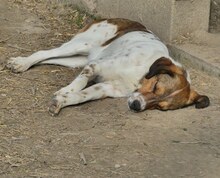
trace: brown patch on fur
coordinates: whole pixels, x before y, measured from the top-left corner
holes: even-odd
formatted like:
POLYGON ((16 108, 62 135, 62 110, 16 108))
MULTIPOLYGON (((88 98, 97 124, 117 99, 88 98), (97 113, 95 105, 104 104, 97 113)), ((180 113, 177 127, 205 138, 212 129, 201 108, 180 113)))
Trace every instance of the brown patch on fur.
POLYGON ((147 93, 152 92, 156 83, 157 83, 157 79, 158 78, 154 77, 150 79, 145 79, 145 78, 140 81, 142 82, 140 82, 142 86, 138 91, 138 92, 143 94, 143 95, 147 93))
POLYGON ((116 19, 108 19, 107 22, 117 26, 117 33, 123 33, 123 34, 133 31, 144 31, 149 33, 151 32, 147 30, 145 26, 137 22, 126 19, 118 18, 114 18, 116 19))
POLYGON ((113 41, 123 35, 117 34, 116 36, 108 40, 104 43, 103 42, 102 46, 105 46, 109 44, 113 41))
POLYGON ((90 73, 90 70, 88 69, 84 69, 81 74, 84 75, 86 75, 90 73))
POLYGON ((67 98, 67 95, 62 95, 63 98, 67 98))
POLYGON ((95 86, 94 89, 96 90, 100 90, 102 88, 98 86, 95 86))
POLYGON ((159 108, 157 109, 167 110, 169 106, 169 103, 167 101, 163 101, 158 104, 160 106, 156 108, 159 108))
POLYGON ((81 94, 85 95, 89 94, 87 92, 83 91, 82 90, 81 94))
POLYGON ((93 25, 104 21, 107 20, 107 22, 116 26, 117 26, 116 36, 115 34, 115 36, 104 43, 103 42, 102 46, 105 46, 109 44, 116 39, 127 33, 135 31, 142 31, 150 33, 152 33, 146 29, 146 27, 138 22, 126 19, 120 18, 114 18, 112 19, 104 19, 96 20, 90 23, 80 30, 79 31, 78 33, 81 33, 86 31, 93 25))
POLYGON ((142 31, 150 33, 152 33, 146 29, 146 27, 141 24, 137 22, 126 19, 118 18, 114 18, 116 19, 108 19, 107 22, 117 26, 117 29, 116 36, 115 36, 107 41, 101 46, 105 46, 109 44, 116 39, 122 36, 127 33, 135 31, 142 31))
POLYGON ((163 57, 161 57, 152 64, 147 75, 146 76, 147 80, 148 79, 158 74, 167 74, 171 76, 174 76, 176 74, 183 75, 185 74, 186 76, 186 71, 182 68, 173 64, 171 60, 167 58, 163 57))
POLYGON ((95 66, 97 65, 94 64, 89 64, 91 65, 87 66, 82 70, 81 75, 84 75, 88 77, 92 75, 93 74, 95 70, 95 66))
POLYGON ((105 19, 99 19, 101 20, 96 20, 88 24, 80 30, 79 31, 78 33, 81 33, 86 31, 93 25, 101 22, 107 20, 105 19))
POLYGON ((91 68, 93 72, 95 69, 96 64, 91 64, 89 65, 91 68))

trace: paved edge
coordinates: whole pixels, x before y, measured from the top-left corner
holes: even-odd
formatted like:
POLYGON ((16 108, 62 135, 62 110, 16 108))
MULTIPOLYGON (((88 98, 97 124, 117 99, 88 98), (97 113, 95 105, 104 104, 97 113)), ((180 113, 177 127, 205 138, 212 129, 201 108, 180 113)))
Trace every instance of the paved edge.
POLYGON ((216 67, 215 65, 208 62, 204 59, 198 57, 188 53, 188 52, 172 44, 168 44, 167 46, 168 46, 170 53, 170 54, 174 59, 178 61, 184 65, 187 65, 199 70, 200 70, 207 73, 208 74, 217 77, 219 80, 220 74, 220 68, 216 67))

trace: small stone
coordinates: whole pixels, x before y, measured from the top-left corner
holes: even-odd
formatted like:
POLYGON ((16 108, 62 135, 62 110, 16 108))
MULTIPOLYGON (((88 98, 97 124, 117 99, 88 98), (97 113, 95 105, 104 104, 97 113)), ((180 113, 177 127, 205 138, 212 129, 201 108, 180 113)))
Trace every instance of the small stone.
POLYGON ((115 168, 120 168, 121 166, 119 164, 115 164, 115 168))

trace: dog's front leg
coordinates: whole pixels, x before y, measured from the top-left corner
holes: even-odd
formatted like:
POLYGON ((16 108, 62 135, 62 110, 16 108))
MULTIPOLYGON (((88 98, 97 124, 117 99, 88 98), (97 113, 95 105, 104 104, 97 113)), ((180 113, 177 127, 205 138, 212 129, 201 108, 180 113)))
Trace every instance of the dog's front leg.
POLYGON ((110 83, 99 83, 94 85, 93 85, 81 91, 77 92, 60 93, 61 94, 57 95, 56 96, 52 101, 49 107, 49 111, 52 116, 57 115, 62 108, 70 105, 74 105, 86 102, 87 101, 95 100, 108 97, 123 97, 127 95, 125 91, 119 87, 115 86, 110 83))
POLYGON ((90 64, 86 66, 85 66, 82 71, 70 84, 63 88, 58 91, 54 94, 55 96, 58 95, 62 94, 71 93, 77 92, 83 89, 87 86, 88 82, 95 78, 99 70, 98 65, 94 64, 90 64))
POLYGON ((59 111, 63 106, 65 102, 66 101, 60 102, 58 102, 58 101, 62 100, 57 98, 67 98, 67 96, 80 91, 86 87, 89 81, 90 81, 95 77, 97 72, 98 72, 98 68, 96 64, 89 64, 91 65, 87 65, 82 71, 75 79, 74 81, 67 86, 61 89, 55 93, 53 99, 52 98, 52 103, 50 107, 50 109, 51 113, 54 113, 54 115, 59 112, 59 111), (51 109, 52 107, 53 109, 51 109), (51 111, 53 110, 53 112, 51 111))

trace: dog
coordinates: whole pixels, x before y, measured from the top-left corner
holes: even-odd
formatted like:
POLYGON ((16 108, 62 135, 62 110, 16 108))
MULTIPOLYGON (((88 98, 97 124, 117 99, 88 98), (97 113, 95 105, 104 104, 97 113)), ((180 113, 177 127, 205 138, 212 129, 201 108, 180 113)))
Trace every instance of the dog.
POLYGON ((116 18, 114 19, 107 19, 97 20, 87 25, 82 29, 68 42, 55 49, 38 51, 27 57, 22 57, 10 58, 6 65, 11 71, 17 73, 26 71, 32 66, 38 64, 52 64, 75 68, 76 67, 83 67, 81 73, 68 85, 55 93, 49 107, 49 111, 53 116, 58 114, 62 108, 71 105, 75 105, 89 101, 110 97, 128 97, 128 105, 129 109, 135 112, 139 112, 148 109, 172 110, 195 104, 195 108, 206 108, 210 103, 208 96, 198 94, 190 85, 190 78, 189 74, 180 63, 172 59, 169 54, 167 47, 162 43, 158 37, 141 24, 137 22, 125 19, 116 18), (93 80, 95 84, 87 86, 93 80))

